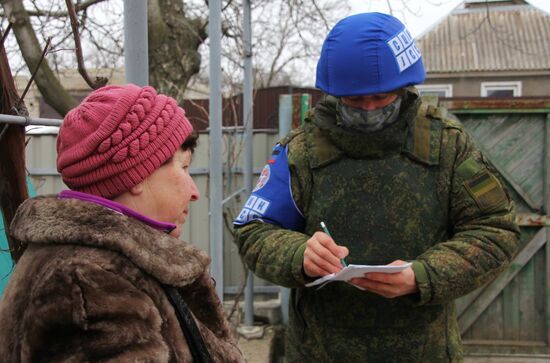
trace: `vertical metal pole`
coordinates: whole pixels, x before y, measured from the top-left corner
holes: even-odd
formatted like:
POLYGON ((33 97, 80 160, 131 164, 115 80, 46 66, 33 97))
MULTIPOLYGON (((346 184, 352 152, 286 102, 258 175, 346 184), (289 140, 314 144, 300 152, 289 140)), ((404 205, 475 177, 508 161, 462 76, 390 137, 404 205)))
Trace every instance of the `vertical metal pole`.
MULTIPOLYGON (((250 0, 244 0, 243 5, 243 34, 244 68, 243 100, 244 132, 245 141, 244 160, 244 187, 247 195, 251 195, 252 189, 253 161, 253 88, 252 61, 252 47, 251 43, 252 39, 251 18, 251 5, 250 0)), ((253 273, 249 270, 245 292, 245 311, 244 322, 246 326, 252 326, 254 309, 253 302, 253 273)))
POLYGON ((124 40, 125 70, 125 79, 126 83, 133 83, 139 86, 144 86, 148 85, 148 41, 147 18, 147 0, 124 0, 124 40))
POLYGON ((210 144, 209 199, 210 221, 210 253, 212 260, 211 274, 216 282, 216 292, 223 303, 223 289, 224 285, 223 276, 223 219, 222 215, 223 183, 222 179, 223 175, 221 146, 222 142, 222 105, 221 82, 221 0, 209 0, 209 27, 210 49, 209 69, 210 77, 209 87, 210 91, 209 113, 210 127, 209 136, 210 144))
POLYGON ((300 115, 300 125, 302 125, 303 124, 306 117, 306 115, 310 108, 311 96, 310 94, 305 93, 301 95, 300 115))
MULTIPOLYGON (((281 95, 279 98, 279 138, 282 139, 290 132, 292 123, 293 107, 293 103, 292 94, 288 95, 281 95)), ((281 307, 281 311, 282 319, 284 324, 288 324, 289 318, 289 310, 288 310, 290 294, 290 289, 281 286, 280 295, 281 307)))
POLYGON ((286 136, 290 132, 292 123, 292 112, 293 114, 292 105, 292 95, 280 95, 279 98, 279 137, 282 138, 286 136))

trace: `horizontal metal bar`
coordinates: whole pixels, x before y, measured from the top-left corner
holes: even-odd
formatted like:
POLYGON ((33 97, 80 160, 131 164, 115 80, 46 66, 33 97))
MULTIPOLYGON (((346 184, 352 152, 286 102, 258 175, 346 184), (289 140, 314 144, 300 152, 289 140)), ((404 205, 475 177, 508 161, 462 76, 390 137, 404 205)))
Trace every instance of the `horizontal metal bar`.
MULTIPOLYGON (((60 175, 55 168, 29 168, 28 171, 30 176, 56 176, 60 175)), ((190 168, 190 175, 208 175, 210 169, 206 168, 190 168)), ((241 188, 225 199, 230 199, 243 192, 245 188, 241 188)), ((232 168, 232 174, 243 174, 242 168, 238 167, 236 168, 232 168)), ((257 168, 254 170, 254 174, 260 174, 262 168, 257 168)))
MULTIPOLYGON (((222 128, 222 133, 233 133, 240 134, 244 133, 244 129, 240 126, 236 127, 234 126, 230 126, 232 127, 226 127, 222 128)), ((256 128, 258 129, 253 129, 253 133, 263 133, 274 134, 278 133, 278 129, 272 128, 256 128)), ((208 134, 210 129, 208 126, 208 128, 198 131, 200 135, 201 134, 208 134)))
POLYGON ((520 213, 516 215, 516 221, 519 226, 532 227, 537 227, 550 226, 550 216, 548 215, 524 213, 520 213))
MULTIPOLYGON (((208 168, 191 168, 190 173, 193 175, 197 175, 208 174, 208 168)), ((243 168, 239 167, 233 167, 235 168, 231 168, 231 173, 234 174, 242 174, 244 173, 243 168)), ((259 175, 263 169, 263 167, 259 168, 255 168, 252 173, 255 174, 259 175)), ((224 170, 224 174, 228 174, 225 168, 224 170)))
POLYGON ((35 118, 0 114, 0 123, 4 123, 22 125, 32 125, 53 126, 61 126, 63 120, 59 119, 35 118))
MULTIPOLYGON (((60 175, 56 169, 54 168, 30 168, 29 167, 28 172, 30 176, 58 176, 60 175)), ((208 168, 191 168, 190 173, 192 175, 204 175, 208 174, 208 168)))
MULTIPOLYGON (((0 114, 0 123, 16 124, 21 125, 49 126, 61 126, 63 120, 61 119, 38 118, 34 117, 28 117, 0 114)), ((236 128, 236 133, 239 134, 243 133, 244 131, 241 126, 236 127, 224 127, 223 132, 226 133, 234 133, 236 128)), ((274 134, 278 132, 278 130, 273 128, 261 128, 257 129, 253 129, 253 133, 272 133, 274 134)), ((199 133, 208 133, 208 129, 199 131, 199 133)))
POLYGON ((195 168, 191 167, 190 170, 190 174, 193 175, 202 175, 210 173, 208 168, 195 168))
MULTIPOLYGON (((255 285, 254 288, 254 293, 264 294, 269 293, 279 293, 279 292, 281 288, 280 286, 275 286, 271 285, 267 286, 259 286, 255 285)), ((223 291, 227 294, 236 294, 240 291, 241 287, 239 286, 225 286, 223 291)))
MULTIPOLYGON (((54 168, 28 168, 29 176, 60 176, 59 172, 54 168)), ((192 175, 208 175, 208 168, 191 168, 190 173, 192 175)), ((241 193, 244 192, 244 188, 241 188, 223 200, 224 204, 241 193)), ((243 174, 242 168, 233 168, 232 171, 233 174, 243 174)), ((259 174, 263 170, 259 168, 254 170, 254 174, 259 174)))
POLYGON ((54 168, 31 168, 27 169, 30 176, 60 176, 59 172, 54 168))

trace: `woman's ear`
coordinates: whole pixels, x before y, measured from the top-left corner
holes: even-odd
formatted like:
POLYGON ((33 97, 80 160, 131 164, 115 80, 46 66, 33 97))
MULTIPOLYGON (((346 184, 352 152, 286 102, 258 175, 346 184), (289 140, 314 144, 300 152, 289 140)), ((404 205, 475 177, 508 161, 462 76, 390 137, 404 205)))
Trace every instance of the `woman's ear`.
POLYGON ((129 192, 131 193, 129 194, 136 196, 142 194, 144 189, 144 182, 140 182, 142 183, 137 184, 130 188, 129 192))

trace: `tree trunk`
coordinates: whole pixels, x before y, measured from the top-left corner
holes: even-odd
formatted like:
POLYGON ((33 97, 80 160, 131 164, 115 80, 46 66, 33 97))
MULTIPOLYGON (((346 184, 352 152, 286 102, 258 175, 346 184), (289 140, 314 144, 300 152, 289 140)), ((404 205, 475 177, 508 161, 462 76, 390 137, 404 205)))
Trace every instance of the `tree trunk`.
MULTIPOLYGON (((41 58, 42 50, 35 33, 30 22, 29 16, 26 11, 21 0, 1 0, 6 15, 9 21, 13 25, 13 30, 25 61, 31 73, 34 71, 39 64, 41 58)), ((56 110, 59 114, 64 115, 71 109, 77 105, 77 101, 64 89, 45 59, 40 65, 35 78, 35 82, 46 102, 56 110)))
POLYGON ((186 16, 182 0, 148 0, 148 7, 149 78, 150 84, 160 92, 174 97, 181 103, 183 99, 183 94, 190 79, 193 75, 199 72, 201 59, 198 49, 207 37, 205 20, 197 18, 191 19, 186 16))
MULTIPOLYGON (((6 235, 13 261, 16 262, 24 251, 25 246, 11 237, 9 231, 11 222, 19 205, 28 198, 28 191, 26 185, 25 162, 25 143, 24 126, 10 125, 0 123, 0 134, 5 127, 7 128, 0 140, 0 209, 2 212, 6 235)), ((0 114, 10 114, 10 111, 19 99, 4 48, 1 46, 0 55, 0 81, 1 85, 0 94, 0 114)))

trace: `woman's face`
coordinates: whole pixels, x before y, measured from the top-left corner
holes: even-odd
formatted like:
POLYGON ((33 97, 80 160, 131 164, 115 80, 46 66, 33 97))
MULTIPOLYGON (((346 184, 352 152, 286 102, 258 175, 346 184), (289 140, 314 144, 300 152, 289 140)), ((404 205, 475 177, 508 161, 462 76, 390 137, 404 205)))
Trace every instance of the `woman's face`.
POLYGON ((199 200, 200 194, 194 181, 189 173, 189 169, 192 158, 192 153, 188 150, 185 151, 180 148, 176 152, 171 159, 154 172, 142 182, 142 200, 140 204, 142 213, 158 221, 176 224, 176 229, 169 234, 176 237, 180 236, 183 223, 186 221, 189 210, 189 202, 199 200))

